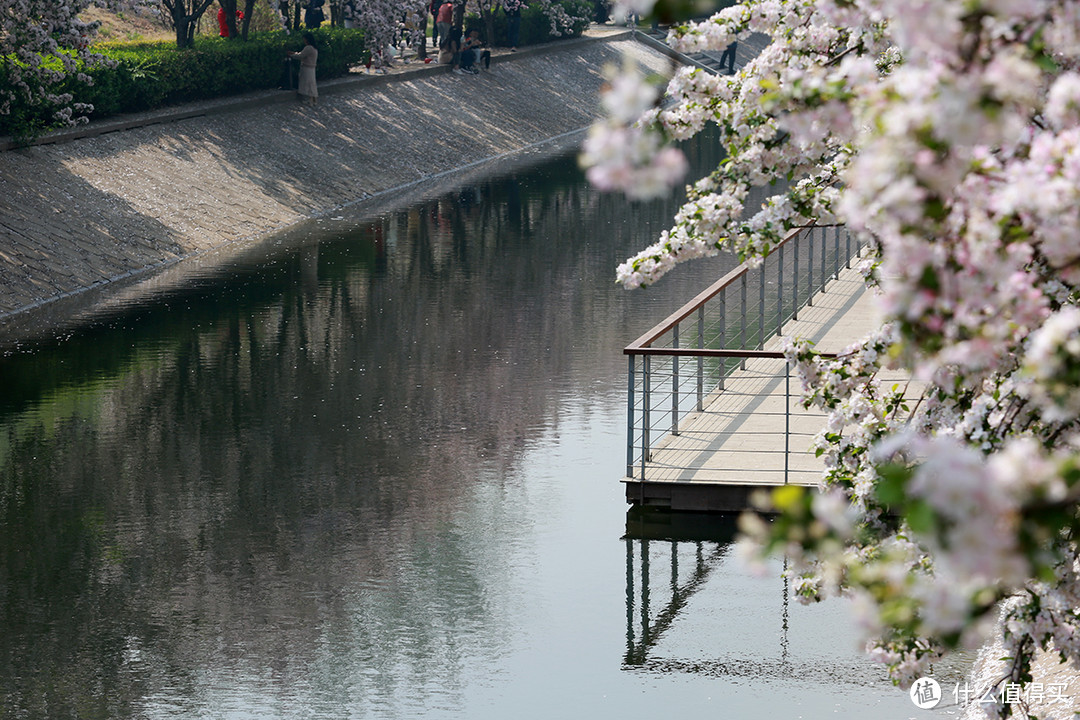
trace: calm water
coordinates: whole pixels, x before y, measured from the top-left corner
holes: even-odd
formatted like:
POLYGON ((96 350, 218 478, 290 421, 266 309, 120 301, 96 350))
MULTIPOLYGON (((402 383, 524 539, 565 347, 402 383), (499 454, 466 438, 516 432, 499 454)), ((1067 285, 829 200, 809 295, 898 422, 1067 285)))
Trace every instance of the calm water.
POLYGON ((239 262, 137 306, 125 306, 54 341, 37 342, 0 361, 0 718, 365 718, 910 717, 915 707, 860 655, 844 604, 804 607, 787 602, 777 564, 768 577, 749 577, 732 561, 723 526, 706 531, 721 541, 680 542, 629 540, 620 478, 625 463, 623 346, 733 264, 729 258, 687 267, 657 288, 627 294, 612 284, 614 266, 668 225, 674 203, 634 204, 591 192, 569 156, 542 161, 516 175, 479 182, 377 217, 363 217, 363 208, 313 224, 250 264, 239 262))

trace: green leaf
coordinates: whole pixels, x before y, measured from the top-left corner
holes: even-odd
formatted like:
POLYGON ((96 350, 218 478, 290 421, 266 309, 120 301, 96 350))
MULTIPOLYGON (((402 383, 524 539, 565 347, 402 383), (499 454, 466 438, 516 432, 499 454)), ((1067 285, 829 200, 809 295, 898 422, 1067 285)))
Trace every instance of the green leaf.
POLYGON ((806 491, 804 487, 793 485, 787 485, 774 490, 772 494, 772 499, 774 507, 780 512, 788 514, 797 509, 801 512, 806 491))
POLYGON ((919 534, 927 534, 933 531, 937 519, 936 514, 931 506, 925 501, 920 500, 915 502, 910 506, 905 514, 905 519, 909 527, 915 532, 919 534))
POLYGON ((1040 54, 1035 57, 1035 64, 1046 73, 1051 74, 1057 74, 1060 68, 1057 63, 1048 55, 1044 54, 1040 54))
POLYGON ((907 466, 894 463, 880 465, 877 469, 879 480, 875 492, 878 501, 884 506, 889 507, 902 505, 905 499, 905 486, 911 475, 911 470, 907 466))

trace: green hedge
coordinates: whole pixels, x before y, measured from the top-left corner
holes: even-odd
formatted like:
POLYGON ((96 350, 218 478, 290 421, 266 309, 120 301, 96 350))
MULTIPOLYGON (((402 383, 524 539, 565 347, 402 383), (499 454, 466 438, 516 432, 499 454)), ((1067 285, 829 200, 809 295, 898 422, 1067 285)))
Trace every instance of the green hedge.
MULTIPOLYGON (((284 52, 302 49, 302 35, 276 32, 255 34, 246 40, 199 36, 192 48, 178 50, 173 42, 105 43, 94 48, 117 62, 115 67, 95 67, 82 70, 95 81, 89 87, 72 78, 51 91, 60 93, 71 92, 76 102, 94 105, 93 119, 278 87, 284 73, 284 52)), ((349 68, 367 60, 362 30, 326 27, 313 31, 319 51, 317 73, 320 80, 345 75, 349 68)), ((0 115, 0 134, 28 140, 54 127, 52 110, 38 105, 16 104, 8 115, 0 115)), ((537 7, 522 7, 519 46, 551 42, 550 21, 537 7)), ((569 15, 583 17, 569 36, 577 37, 586 29, 594 11, 592 0, 561 0, 569 15)), ((495 19, 495 37, 487 39, 490 45, 507 46, 506 15, 500 10, 495 19)), ((466 20, 466 30, 476 27, 485 35, 482 19, 471 15, 466 20)), ((0 63, 0 87, 8 86, 5 67, 0 63)), ((59 66, 59 61, 53 57, 48 62, 59 66)))
MULTIPOLYGON (((550 42, 554 39, 551 33, 551 22, 538 7, 524 6, 521 11, 521 20, 518 47, 550 42)), ((562 0, 561 4, 569 15, 584 18, 576 23, 571 34, 562 37, 579 37, 587 28, 594 13, 592 0, 562 0)), ((508 47, 507 30, 507 18, 501 9, 496 15, 494 25, 495 37, 485 39, 490 46, 508 47)), ((479 16, 469 15, 465 22, 465 32, 475 29, 479 30, 482 36, 486 34, 483 21, 479 16)))
MULTIPOLYGON (((84 70, 95 81, 90 87, 71 78, 58 91, 72 93, 76 102, 93 104, 92 118, 146 110, 193 101, 210 99, 278 87, 283 77, 285 52, 301 50, 304 41, 299 33, 287 35, 282 32, 255 35, 246 40, 199 37, 192 48, 180 49, 170 42, 107 43, 94 48, 117 63, 115 67, 95 67, 84 70)), ((345 75, 350 67, 366 60, 362 30, 327 27, 312 31, 319 51, 317 74, 320 80, 345 75)), ((0 134, 26 138, 50 129, 52 112, 43 108, 13 108, 11 115, 0 115, 0 134)), ((0 84, 7 79, 0 75, 0 84)))

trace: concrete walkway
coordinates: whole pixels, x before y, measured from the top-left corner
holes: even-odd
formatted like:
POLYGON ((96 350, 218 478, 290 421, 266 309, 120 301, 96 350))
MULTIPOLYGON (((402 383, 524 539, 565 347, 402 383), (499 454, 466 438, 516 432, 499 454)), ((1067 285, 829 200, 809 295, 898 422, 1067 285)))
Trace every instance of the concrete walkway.
MULTIPOLYGON (((802 408, 798 378, 787 385, 784 359, 748 359, 744 367, 735 369, 725 381, 723 389, 706 398, 703 411, 690 414, 680 424, 679 435, 666 435, 654 448, 651 461, 645 463, 645 477, 651 482, 668 482, 776 486, 787 483, 814 486, 819 482, 825 466, 808 445, 824 423, 824 414, 802 408)), ((783 336, 810 339, 821 352, 838 352, 873 330, 879 317, 861 276, 856 269, 845 269, 829 284, 827 292, 817 295, 813 306, 800 309, 799 318, 784 325, 783 336)), ((780 350, 780 339, 776 336, 766 343, 764 350, 780 350)))
POLYGON ((587 37, 494 56, 491 70, 476 76, 451 74, 438 65, 402 64, 386 75, 359 75, 322 85, 319 105, 305 108, 288 92, 277 91, 109 121, 53 138, 58 142, 0 153, 0 331, 27 311, 96 287, 151 272, 215 248, 244 243, 336 209, 433 176, 452 176, 455 170, 521 150, 590 125, 599 115, 596 99, 606 63, 621 63, 624 51, 636 59, 648 73, 668 70, 671 59, 634 41, 624 28, 600 27, 587 37))

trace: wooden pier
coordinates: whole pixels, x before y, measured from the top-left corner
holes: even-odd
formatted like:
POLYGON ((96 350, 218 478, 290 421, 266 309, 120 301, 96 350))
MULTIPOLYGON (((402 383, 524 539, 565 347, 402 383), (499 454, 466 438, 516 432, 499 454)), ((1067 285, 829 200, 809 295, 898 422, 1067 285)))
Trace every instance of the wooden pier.
MULTIPOLYGON (((784 359, 750 358, 724 378, 723 390, 711 392, 699 410, 686 416, 678 424, 678 434, 667 433, 651 449, 633 477, 623 477, 628 503, 643 507, 650 506, 690 511, 737 512, 748 508, 753 492, 789 484, 817 486, 824 468, 822 459, 817 457, 810 446, 815 435, 824 427, 825 415, 802 407, 799 379, 788 371, 784 359)), ((842 269, 822 293, 815 294, 812 306, 803 307, 783 328, 783 336, 810 339, 821 352, 840 352, 881 324, 873 299, 857 270, 842 269)), ((780 350, 780 338, 774 337, 764 345, 764 350, 780 350)), ((906 383, 906 375, 893 372, 892 379, 906 383)))

